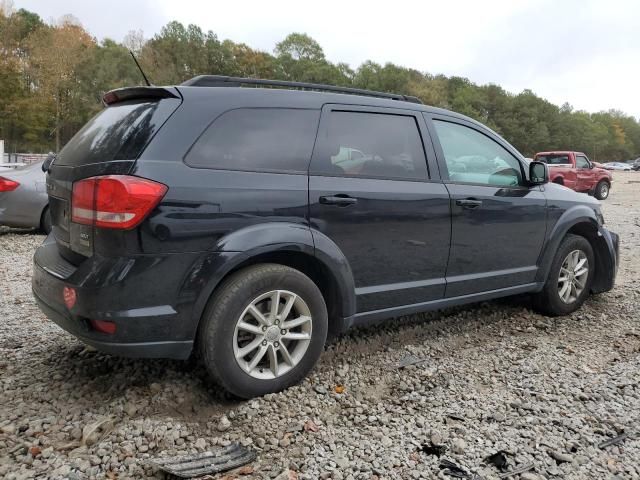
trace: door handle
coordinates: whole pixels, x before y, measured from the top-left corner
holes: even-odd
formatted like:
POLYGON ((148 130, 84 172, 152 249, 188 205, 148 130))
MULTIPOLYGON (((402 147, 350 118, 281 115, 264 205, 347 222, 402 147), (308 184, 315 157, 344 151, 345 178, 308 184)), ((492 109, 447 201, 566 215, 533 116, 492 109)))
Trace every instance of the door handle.
POLYGON ((481 200, 471 199, 460 199, 456 200, 456 205, 461 206, 464 208, 469 209, 473 209, 477 208, 481 206, 483 202, 481 200))
POLYGON ((319 196, 319 203, 325 205, 349 206, 357 203, 357 199, 344 194, 339 194, 332 196, 319 196))

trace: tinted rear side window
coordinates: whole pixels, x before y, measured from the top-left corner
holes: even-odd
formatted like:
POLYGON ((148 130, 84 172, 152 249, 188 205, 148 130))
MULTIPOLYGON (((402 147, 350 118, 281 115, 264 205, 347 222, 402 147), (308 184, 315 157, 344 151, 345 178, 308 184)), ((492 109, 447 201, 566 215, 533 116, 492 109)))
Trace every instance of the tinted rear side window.
POLYGON ((353 176, 407 180, 425 180, 427 176, 426 158, 416 120, 413 116, 362 112, 333 111, 329 113, 327 132, 323 137, 312 167, 313 173, 343 176, 353 176))
POLYGON ((55 161, 55 165, 75 166, 117 160, 130 160, 137 159, 149 141, 180 103, 177 99, 133 101, 118 103, 108 107, 95 116, 70 140, 60 152, 55 161))
POLYGON ((284 172, 306 172, 315 140, 320 112, 316 110, 259 108, 261 109, 239 109, 228 111, 217 118, 195 143, 186 157, 185 162, 191 166, 203 168, 251 171, 284 172))

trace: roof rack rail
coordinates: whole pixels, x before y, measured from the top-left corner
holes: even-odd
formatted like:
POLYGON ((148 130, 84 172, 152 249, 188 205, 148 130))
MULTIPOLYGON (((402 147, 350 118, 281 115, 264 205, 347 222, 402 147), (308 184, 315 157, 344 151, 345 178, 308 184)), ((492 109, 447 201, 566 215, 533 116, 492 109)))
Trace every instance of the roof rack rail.
POLYGON ((220 87, 238 87, 244 85, 249 85, 293 88, 307 90, 324 91, 390 99, 422 104, 421 100, 414 96, 405 95, 374 91, 362 89, 321 84, 276 80, 223 76, 221 75, 199 75, 184 82, 180 85, 187 86, 220 87))

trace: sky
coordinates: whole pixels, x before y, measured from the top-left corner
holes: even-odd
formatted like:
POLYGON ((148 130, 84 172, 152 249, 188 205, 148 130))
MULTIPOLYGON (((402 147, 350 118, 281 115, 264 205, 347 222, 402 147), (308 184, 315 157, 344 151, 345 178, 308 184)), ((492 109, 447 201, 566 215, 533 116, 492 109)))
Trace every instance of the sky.
POLYGON ((463 76, 478 84, 495 83, 513 93, 528 89, 558 105, 568 102, 575 108, 591 112, 616 109, 640 118, 640 0, 457 0, 375 1, 324 0, 317 2, 298 0, 259 1, 189 0, 13 0, 14 8, 24 8, 36 12, 46 21, 54 21, 64 14, 73 14, 98 41, 106 37, 121 41, 130 30, 142 30, 146 39, 159 32, 163 25, 172 20, 199 25, 204 31, 213 30, 221 40, 227 38, 271 53, 276 43, 292 32, 304 32, 319 42, 330 61, 348 63, 354 68, 367 59, 382 63, 389 62, 431 73, 463 76))

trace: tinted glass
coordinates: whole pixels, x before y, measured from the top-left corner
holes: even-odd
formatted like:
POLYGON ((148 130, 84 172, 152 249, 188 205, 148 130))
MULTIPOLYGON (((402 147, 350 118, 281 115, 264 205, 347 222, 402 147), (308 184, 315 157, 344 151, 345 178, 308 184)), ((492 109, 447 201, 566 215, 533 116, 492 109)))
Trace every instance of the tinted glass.
POLYGON ((520 162, 503 147, 493 140, 472 128, 449 122, 435 120, 434 123, 443 151, 450 180, 456 182, 473 183, 500 186, 515 186, 520 184, 522 180, 522 172, 520 162))
POLYGON ((566 154, 548 154, 544 155, 538 155, 535 159, 542 162, 546 163, 550 165, 555 165, 570 164, 569 156, 566 154))
POLYGON ((306 172, 313 147, 319 119, 319 110, 287 109, 238 109, 226 112, 214 121, 194 145, 184 161, 191 166, 229 170, 306 172))
POLYGON ((581 168, 585 169, 590 167, 589 162, 586 157, 582 156, 577 156, 576 159, 576 168, 581 168))
POLYGON ((116 160, 128 160, 137 159, 151 138, 181 102, 176 99, 166 99, 158 101, 133 101, 118 103, 103 110, 90 120, 65 146, 60 152, 55 161, 56 165, 74 166, 116 160))
POLYGON ((322 174, 420 180, 427 179, 426 160, 416 120, 411 116, 372 113, 332 111, 329 115, 327 132, 322 140, 322 145, 314 159, 313 172, 322 174))

